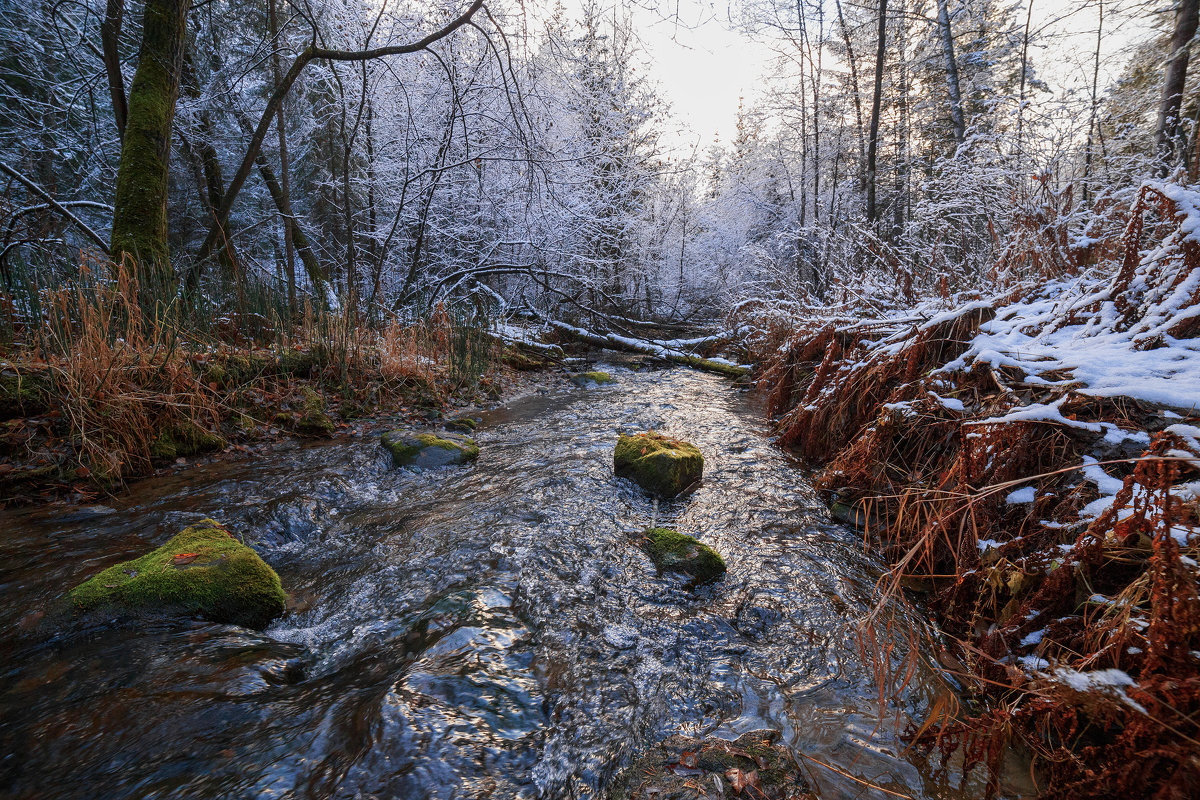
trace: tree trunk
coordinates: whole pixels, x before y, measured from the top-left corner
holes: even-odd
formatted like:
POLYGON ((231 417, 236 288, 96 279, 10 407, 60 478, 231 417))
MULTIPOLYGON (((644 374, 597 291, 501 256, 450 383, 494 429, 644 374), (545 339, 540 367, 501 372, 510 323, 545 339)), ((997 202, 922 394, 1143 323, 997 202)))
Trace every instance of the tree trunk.
MULTIPOLYGON (((285 124, 286 96, 278 103, 276 121, 280 158, 280 187, 282 203, 277 202, 277 207, 290 209, 290 195, 289 164, 285 124)), ((284 219, 284 230, 285 250, 284 254, 289 314, 296 314, 296 289, 294 255, 295 244, 293 231, 296 225, 293 219, 284 219)), ((276 0, 268 0, 268 18, 272 40, 272 67, 274 84, 279 85, 283 78, 279 55, 279 34, 276 4, 276 0)))
POLYGON ((956 144, 961 145, 965 139, 965 120, 962 106, 959 75, 954 50, 954 41, 946 0, 938 0, 938 20, 942 41, 948 93, 956 144))
POLYGON ((865 145, 861 95, 858 77, 857 65, 851 39, 845 21, 840 0, 836 0, 836 7, 843 41, 847 51, 847 57, 851 78, 851 90, 856 116, 856 129, 859 152, 857 173, 860 189, 864 187, 865 181, 865 173, 864 169, 866 149, 865 145))
POLYGON ((137 262, 142 297, 162 299, 173 284, 167 242, 167 206, 169 162, 173 124, 183 56, 187 13, 191 0, 146 0, 142 44, 137 67, 130 91, 128 115, 117 175, 110 251, 113 259, 119 261, 127 255, 137 262))
POLYGON ((1090 204, 1091 169, 1093 160, 1094 142, 1097 125, 1099 69, 1102 51, 1104 12, 1104 2, 1100 0, 1099 5, 1097 34, 1094 54, 1090 104, 1089 122, 1082 185, 1083 206, 1087 208, 1090 204))
POLYGON ((1200 0, 1179 0, 1176 10, 1175 30, 1171 42, 1171 49, 1167 64, 1159 115, 1157 123, 1155 141, 1159 176, 1165 176, 1176 163, 1184 148, 1179 148, 1180 115, 1191 44, 1195 36, 1200 18, 1200 0))
POLYGON ((115 121, 119 138, 123 138, 128 114, 126 94, 120 65, 119 42, 123 19, 124 0, 107 0, 105 17, 100 27, 103 61, 107 77, 115 121))
POLYGON ((869 136, 867 158, 867 183, 866 212, 868 222, 874 223, 877 217, 876 196, 876 172, 879 128, 886 42, 887 0, 879 0, 878 32, 872 107, 869 126, 869 136))

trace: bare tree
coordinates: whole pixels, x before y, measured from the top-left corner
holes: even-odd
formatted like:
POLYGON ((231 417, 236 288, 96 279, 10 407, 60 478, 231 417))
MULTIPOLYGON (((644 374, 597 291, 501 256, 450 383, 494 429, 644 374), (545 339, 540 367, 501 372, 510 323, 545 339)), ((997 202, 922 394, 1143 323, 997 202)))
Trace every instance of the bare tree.
POLYGON ((878 31, 873 96, 869 127, 869 135, 867 157, 866 214, 868 221, 873 223, 877 219, 876 188, 877 181, 876 173, 881 103, 886 46, 887 0, 879 0, 878 31))
POLYGON ((1159 175, 1164 177, 1180 158, 1186 158, 1186 148, 1180 146, 1180 115, 1191 46, 1200 20, 1200 0, 1177 0, 1175 26, 1171 42, 1155 136, 1155 144, 1159 175))
POLYGON ((942 41, 947 87, 956 143, 960 145, 965 141, 965 122, 962 104, 958 67, 954 52, 954 39, 946 0, 938 0, 938 24, 942 41))

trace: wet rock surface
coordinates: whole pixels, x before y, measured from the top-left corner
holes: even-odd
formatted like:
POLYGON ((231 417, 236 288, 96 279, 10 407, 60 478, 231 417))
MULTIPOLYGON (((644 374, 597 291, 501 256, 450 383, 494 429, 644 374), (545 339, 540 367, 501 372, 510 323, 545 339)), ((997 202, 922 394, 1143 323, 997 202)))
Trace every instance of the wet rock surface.
POLYGON ((615 383, 614 379, 608 372, 600 371, 588 371, 590 372, 573 373, 569 379, 574 385, 583 388, 590 388, 615 383))
POLYGON ((212 519, 187 528, 160 547, 141 557, 111 566, 73 589, 68 596, 69 603, 78 611, 103 610, 115 613, 178 613, 217 622, 261 629, 284 612, 286 597, 277 574, 249 547, 237 541, 227 529, 212 519))
POLYGON ((707 545, 688 535, 666 528, 650 528, 643 535, 643 545, 651 559, 660 571, 684 573, 692 578, 692 585, 700 585, 716 579, 725 574, 726 568, 725 562, 717 552, 707 545))
POLYGON ((447 432, 438 434, 423 432, 399 430, 387 432, 381 435, 382 444, 391 454, 395 465, 403 467, 432 468, 464 464, 474 460, 478 457, 479 449, 474 440, 459 433, 447 432))
POLYGON ((691 443, 669 437, 654 431, 644 433, 620 435, 614 451, 614 471, 616 475, 631 480, 650 494, 663 498, 673 498, 698 483, 703 473, 704 459, 699 449, 691 443))
POLYGON ((608 796, 610 800, 714 800, 728 798, 750 798, 756 800, 818 800, 792 752, 778 745, 780 734, 772 729, 747 733, 733 741, 716 738, 697 739, 681 735, 672 736, 649 750, 619 776, 608 796))

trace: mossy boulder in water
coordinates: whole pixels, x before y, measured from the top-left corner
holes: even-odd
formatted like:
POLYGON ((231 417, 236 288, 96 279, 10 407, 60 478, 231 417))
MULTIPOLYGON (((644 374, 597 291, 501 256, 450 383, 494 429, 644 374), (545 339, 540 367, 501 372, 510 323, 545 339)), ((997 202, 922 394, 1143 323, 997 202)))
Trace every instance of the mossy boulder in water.
POLYGON ((722 558, 715 550, 692 537, 667 528, 650 528, 644 534, 644 546, 651 559, 660 571, 669 571, 680 572, 690 576, 694 585, 702 584, 719 578, 726 572, 726 566, 722 558))
POLYGON ((220 523, 208 519, 185 529, 162 546, 138 558, 112 566, 71 590, 67 598, 78 611, 102 608, 139 612, 171 611, 192 615, 215 622, 233 624, 260 629, 284 612, 286 597, 277 574, 249 547, 238 542, 220 523))
POLYGON ((479 449, 474 440, 460 434, 452 433, 435 434, 399 430, 383 433, 381 439, 384 447, 391 453, 394 463, 399 466, 429 468, 468 463, 478 457, 479 449))
POLYGON ((474 432, 478 426, 477 420, 469 416, 462 416, 449 419, 444 422, 444 429, 466 433, 474 432))
POLYGON ((703 469, 703 457, 699 449, 689 443, 672 439, 652 431, 645 433, 630 435, 620 434, 614 453, 614 469, 617 476, 628 478, 650 493, 665 498, 673 497, 700 480, 703 469))
POLYGON ((601 371, 591 371, 572 374, 569 380, 574 384, 582 388, 586 388, 608 384, 616 382, 609 373, 601 371))
POLYGON ((716 738, 696 739, 681 735, 673 736, 653 747, 618 776, 608 794, 609 800, 698 800, 741 797, 769 800, 817 800, 791 752, 777 743, 779 732, 769 730, 748 732, 732 742, 716 738))

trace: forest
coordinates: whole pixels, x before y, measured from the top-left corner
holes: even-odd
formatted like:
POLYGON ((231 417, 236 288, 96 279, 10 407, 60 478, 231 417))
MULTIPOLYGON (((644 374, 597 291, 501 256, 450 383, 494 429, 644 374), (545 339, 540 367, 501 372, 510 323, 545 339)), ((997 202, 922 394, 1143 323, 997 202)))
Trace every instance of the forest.
POLYGON ((1200 797, 1200 236, 1200 0, 556 0, 0 0, 0 555, 7 690, 0 690, 0 780, 21 797, 905 797, 1200 797), (716 25, 765 65, 726 136, 688 126, 656 58, 716 25), (148 623, 148 603, 174 612, 148 623))

